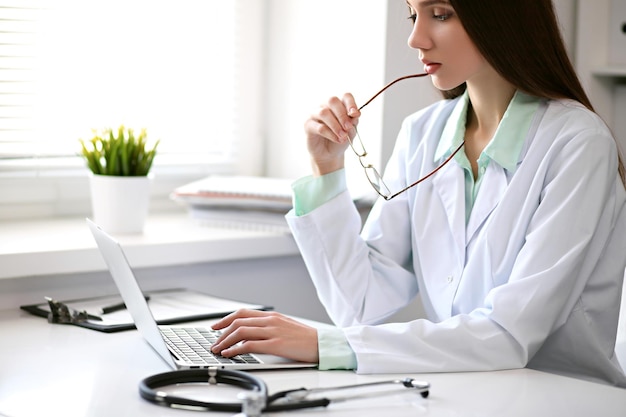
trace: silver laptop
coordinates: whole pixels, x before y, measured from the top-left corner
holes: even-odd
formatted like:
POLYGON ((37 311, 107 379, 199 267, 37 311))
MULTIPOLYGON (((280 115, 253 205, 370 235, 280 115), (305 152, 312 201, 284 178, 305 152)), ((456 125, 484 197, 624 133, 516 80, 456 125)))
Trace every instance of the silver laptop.
POLYGON ((314 367, 318 364, 297 362, 273 355, 255 354, 240 355, 233 358, 227 358, 211 353, 210 347, 215 339, 219 336, 219 332, 210 328, 190 325, 182 326, 159 326, 153 316, 120 244, 100 227, 88 218, 88 225, 126 306, 138 330, 144 338, 165 361, 170 366, 174 369, 184 369, 214 367, 232 369, 250 370, 255 369, 278 369, 314 367))

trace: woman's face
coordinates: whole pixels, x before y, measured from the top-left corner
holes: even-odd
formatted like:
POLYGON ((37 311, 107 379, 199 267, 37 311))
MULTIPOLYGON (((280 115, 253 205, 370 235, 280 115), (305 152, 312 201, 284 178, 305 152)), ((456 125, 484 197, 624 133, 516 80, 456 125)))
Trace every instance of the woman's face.
POLYGON ((419 51, 420 58, 424 65, 425 72, 429 73, 435 87, 441 90, 450 90, 466 82, 471 83, 473 79, 488 73, 489 65, 479 52, 465 30, 454 9, 447 0, 406 0, 409 7, 410 18, 413 22, 413 29, 408 41, 410 47, 419 51))

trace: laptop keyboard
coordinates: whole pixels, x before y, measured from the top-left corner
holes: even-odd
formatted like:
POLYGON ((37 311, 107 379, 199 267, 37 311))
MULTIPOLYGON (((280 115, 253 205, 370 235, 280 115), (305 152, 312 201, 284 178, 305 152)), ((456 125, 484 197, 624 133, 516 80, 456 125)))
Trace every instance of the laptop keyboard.
POLYGON ((173 352, 181 359, 198 366, 251 363, 253 364, 260 363, 258 359, 249 354, 238 355, 232 358, 228 358, 212 353, 210 349, 219 336, 219 332, 204 328, 170 327, 172 328, 160 328, 161 333, 164 337, 169 348, 173 352))

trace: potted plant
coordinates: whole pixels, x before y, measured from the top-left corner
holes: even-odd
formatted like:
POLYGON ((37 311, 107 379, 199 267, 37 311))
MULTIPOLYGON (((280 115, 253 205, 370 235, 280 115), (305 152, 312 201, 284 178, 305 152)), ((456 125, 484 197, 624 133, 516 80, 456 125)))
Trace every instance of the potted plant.
POLYGON ((133 130, 122 125, 117 129, 107 128, 100 131, 94 130, 92 138, 88 140, 80 139, 81 147, 81 152, 91 173, 90 181, 92 206, 94 221, 106 230, 112 233, 138 233, 142 231, 148 211, 150 188, 150 172, 156 153, 159 140, 150 148, 147 143, 147 131, 143 128, 137 136, 133 130))

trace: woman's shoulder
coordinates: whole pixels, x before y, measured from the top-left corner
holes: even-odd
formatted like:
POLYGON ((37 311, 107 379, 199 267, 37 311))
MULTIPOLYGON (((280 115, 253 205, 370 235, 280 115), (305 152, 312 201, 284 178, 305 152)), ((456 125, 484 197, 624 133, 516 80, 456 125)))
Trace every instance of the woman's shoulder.
POLYGON ((566 128, 570 132, 587 130, 612 136, 610 130, 604 121, 598 114, 584 106, 583 104, 575 100, 569 99, 552 99, 547 101, 547 108, 543 122, 548 125, 556 127, 560 126, 566 128))
POLYGON ((539 110, 535 119, 536 129, 531 128, 535 133, 528 138, 529 153, 532 149, 539 155, 539 159, 551 159, 549 155, 557 157, 570 155, 571 149, 583 150, 588 154, 593 153, 602 154, 604 158, 614 155, 616 150, 616 142, 611 131, 602 118, 579 102, 568 99, 552 99, 544 101, 543 109, 539 110), (539 136, 542 140, 532 139, 539 136))

